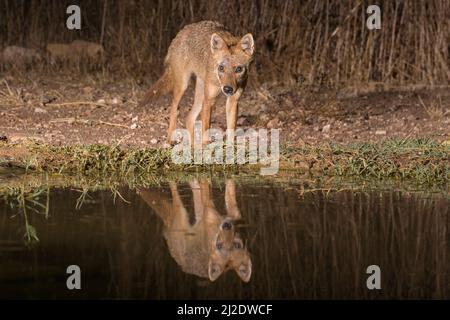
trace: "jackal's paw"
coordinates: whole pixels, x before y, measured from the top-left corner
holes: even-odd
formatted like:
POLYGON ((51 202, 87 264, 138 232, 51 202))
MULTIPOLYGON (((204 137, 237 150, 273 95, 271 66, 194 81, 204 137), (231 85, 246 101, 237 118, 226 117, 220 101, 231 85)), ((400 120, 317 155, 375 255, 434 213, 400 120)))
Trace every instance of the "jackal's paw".
POLYGON ((167 149, 172 147, 172 145, 170 143, 166 142, 164 142, 162 146, 162 148, 167 149))
POLYGON ((172 146, 178 144, 180 144, 183 140, 183 136, 181 132, 179 132, 175 131, 172 135, 173 136, 169 138, 167 142, 171 144, 172 146))

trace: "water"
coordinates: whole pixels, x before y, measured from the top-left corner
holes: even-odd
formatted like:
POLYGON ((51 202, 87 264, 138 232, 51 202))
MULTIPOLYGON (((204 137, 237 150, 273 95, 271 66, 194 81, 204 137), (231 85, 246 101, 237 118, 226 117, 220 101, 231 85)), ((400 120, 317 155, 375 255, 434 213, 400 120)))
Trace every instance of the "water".
POLYGON ((51 188, 47 204, 46 192, 26 200, 26 216, 20 203, 13 199, 0 201, 0 298, 74 299, 79 298, 200 299, 369 299, 450 298, 450 214, 448 197, 390 190, 352 191, 301 190, 300 184, 259 183, 246 180, 220 180, 211 184, 206 180, 194 178, 184 183, 163 183, 160 187, 131 189, 123 187, 114 192, 109 190, 84 193, 74 188, 51 188), (77 264, 81 269, 81 290, 68 290, 66 267, 77 264), (366 268, 371 265, 379 265, 381 273, 381 290, 368 290, 366 268))

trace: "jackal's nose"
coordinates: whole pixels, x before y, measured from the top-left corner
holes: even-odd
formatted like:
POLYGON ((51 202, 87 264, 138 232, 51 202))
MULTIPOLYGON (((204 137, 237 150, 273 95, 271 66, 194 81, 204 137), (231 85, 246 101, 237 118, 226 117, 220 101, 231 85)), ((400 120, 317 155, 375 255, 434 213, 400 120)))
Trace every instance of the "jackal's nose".
POLYGON ((234 91, 232 87, 230 86, 224 86, 223 88, 223 92, 227 95, 232 95, 234 91))
POLYGON ((232 228, 232 224, 231 223, 226 221, 226 223, 225 221, 222 225, 222 229, 225 230, 230 230, 232 228))

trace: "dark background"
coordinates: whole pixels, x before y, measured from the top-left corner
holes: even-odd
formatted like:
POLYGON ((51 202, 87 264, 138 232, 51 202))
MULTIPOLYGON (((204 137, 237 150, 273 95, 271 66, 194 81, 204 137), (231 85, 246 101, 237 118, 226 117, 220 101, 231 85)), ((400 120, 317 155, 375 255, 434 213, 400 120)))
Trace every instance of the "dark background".
POLYGON ((261 83, 270 80, 281 80, 292 83, 319 83, 331 85, 357 84, 370 81, 407 84, 417 83, 434 84, 447 84, 450 78, 449 59, 450 27, 450 1, 441 0, 419 1, 343 1, 289 0, 283 1, 263 0, 257 1, 223 0, 172 0, 132 1, 108 0, 101 1, 87 0, 83 1, 37 0, 20 1, 14 0, 0 0, 0 46, 17 45, 45 50, 47 42, 71 42, 74 38, 103 43, 106 53, 106 58, 101 67, 105 70, 137 76, 149 75, 154 77, 161 71, 164 56, 171 40, 181 27, 192 22, 208 19, 217 20, 229 28, 233 33, 241 35, 251 31, 255 35, 257 55, 253 74, 261 83), (68 30, 65 26, 67 17, 66 8, 71 4, 79 4, 82 12, 82 29, 78 31, 68 30), (370 30, 366 29, 367 5, 378 4, 382 11, 382 30, 370 30))

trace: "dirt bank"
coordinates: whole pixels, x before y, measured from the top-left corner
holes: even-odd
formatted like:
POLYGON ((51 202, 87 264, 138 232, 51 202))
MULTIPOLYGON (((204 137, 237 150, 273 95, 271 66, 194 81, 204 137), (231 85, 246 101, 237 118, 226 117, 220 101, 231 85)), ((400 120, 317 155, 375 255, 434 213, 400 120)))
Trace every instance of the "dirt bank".
MULTIPOLYGON (((430 90, 398 90, 380 91, 363 88, 336 90, 320 87, 305 87, 273 86, 266 84, 248 89, 241 100, 238 123, 241 128, 281 128, 281 143, 296 145, 336 142, 346 144, 359 141, 377 141, 389 138, 408 138, 427 137, 440 141, 448 140, 450 133, 450 91, 447 87, 430 90)), ((0 136, 13 142, 27 138, 31 138, 53 145, 90 144, 94 143, 146 147, 160 147, 164 144, 168 121, 169 97, 165 97, 144 108, 137 108, 137 102, 152 81, 142 81, 131 79, 112 80, 99 76, 74 77, 68 76, 28 76, 22 77, 4 76, 0 83, 0 136)), ((213 112, 212 125, 225 129, 224 97, 220 97, 213 112)), ((180 105, 179 127, 184 127, 184 118, 193 100, 193 93, 190 87, 180 105)))

